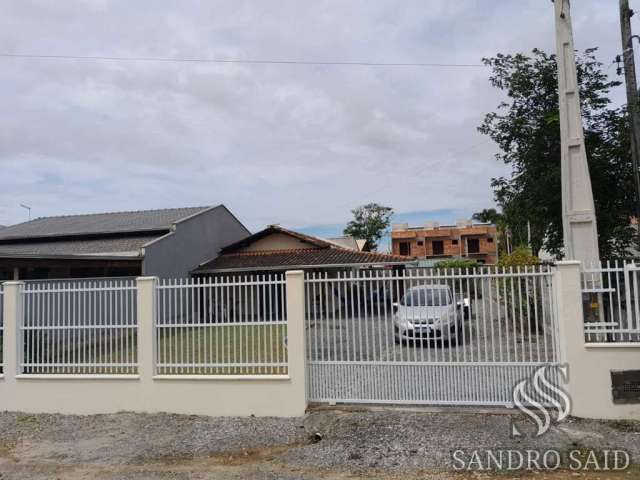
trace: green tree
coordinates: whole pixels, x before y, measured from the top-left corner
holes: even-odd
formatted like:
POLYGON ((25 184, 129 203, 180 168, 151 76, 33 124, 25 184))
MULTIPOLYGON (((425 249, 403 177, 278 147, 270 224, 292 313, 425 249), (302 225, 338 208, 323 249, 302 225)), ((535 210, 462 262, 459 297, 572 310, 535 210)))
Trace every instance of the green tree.
POLYGON ((479 222, 483 223, 487 223, 498 224, 501 216, 494 207, 493 208, 485 209, 479 212, 475 212, 472 216, 472 219, 479 222))
POLYGON ((510 233, 508 227, 505 223, 504 216, 494 208, 490 208, 488 209, 484 209, 479 212, 475 212, 472 216, 473 220, 484 223, 491 223, 496 225, 498 246, 498 249, 501 255, 507 253, 508 249, 508 243, 507 238, 510 233))
POLYGON ((370 203, 356 208, 352 212, 354 219, 348 223, 344 230, 344 234, 353 236, 353 237, 366 240, 364 251, 374 251, 378 248, 378 243, 390 225, 390 219, 394 209, 374 203, 370 203))
MULTIPOLYGON (((492 85, 506 94, 506 98, 494 112, 487 114, 479 130, 495 141, 499 148, 496 158, 511 167, 511 176, 491 179, 495 198, 502 211, 504 225, 510 232, 514 245, 525 245, 527 241, 527 221, 531 224, 532 250, 534 256, 543 248, 558 257, 562 255, 563 244, 561 194, 561 155, 556 57, 536 49, 530 57, 523 54, 507 55, 501 54, 482 61, 493 69, 490 79, 492 85)), ((626 109, 610 107, 609 92, 620 83, 609 80, 595 57, 595 49, 588 49, 576 58, 587 154, 592 182, 598 227, 601 258, 624 256, 633 240, 633 231, 628 221, 634 212, 633 175, 628 132, 629 122, 626 109)))
POLYGON ((540 259, 532 254, 530 250, 526 247, 520 246, 515 249, 511 254, 505 255, 499 259, 498 264, 501 267, 521 267, 525 266, 536 265, 540 263, 540 259))

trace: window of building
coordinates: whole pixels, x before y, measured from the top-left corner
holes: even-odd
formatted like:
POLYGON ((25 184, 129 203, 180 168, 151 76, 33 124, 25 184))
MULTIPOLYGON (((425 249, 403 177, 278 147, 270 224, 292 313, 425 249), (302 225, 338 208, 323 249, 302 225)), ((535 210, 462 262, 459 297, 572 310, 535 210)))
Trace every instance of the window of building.
POLYGON ((469 254, 478 253, 480 253, 480 243, 479 239, 471 239, 471 238, 467 240, 467 250, 469 254))
POLYGON ((399 245, 399 251, 400 255, 404 255, 406 256, 410 255, 410 242, 400 242, 399 245))
POLYGON ((424 244, 424 242, 420 240, 418 240, 417 243, 418 246, 423 246, 424 244))
POLYGON ((444 242, 440 240, 436 241, 432 241, 432 245, 433 255, 443 255, 444 253, 444 242))
POLYGON ((488 243, 493 243, 494 241, 493 237, 489 237, 487 240, 488 243))
POLYGON ((458 245, 458 239, 452 239, 452 245, 458 245))

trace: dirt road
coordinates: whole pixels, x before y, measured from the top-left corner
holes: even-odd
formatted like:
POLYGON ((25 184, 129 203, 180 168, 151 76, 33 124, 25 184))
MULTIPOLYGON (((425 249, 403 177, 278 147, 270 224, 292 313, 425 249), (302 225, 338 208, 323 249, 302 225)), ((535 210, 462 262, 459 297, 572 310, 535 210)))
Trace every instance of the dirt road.
POLYGON ((572 419, 555 427, 543 437, 512 438, 509 434, 512 418, 527 430, 526 420, 515 416, 489 412, 404 410, 384 409, 331 409, 313 411, 304 418, 289 419, 241 418, 216 418, 162 414, 144 415, 127 413, 91 416, 33 415, 10 413, 0 413, 0 479, 187 479, 337 479, 360 478, 394 479, 525 478, 601 478, 624 479, 640 478, 638 467, 619 473, 584 473, 562 472, 523 474, 458 473, 454 471, 451 456, 453 450, 481 448, 547 449, 553 448, 563 452, 576 448, 622 448, 630 453, 636 465, 640 462, 640 424, 628 422, 597 422, 572 419))

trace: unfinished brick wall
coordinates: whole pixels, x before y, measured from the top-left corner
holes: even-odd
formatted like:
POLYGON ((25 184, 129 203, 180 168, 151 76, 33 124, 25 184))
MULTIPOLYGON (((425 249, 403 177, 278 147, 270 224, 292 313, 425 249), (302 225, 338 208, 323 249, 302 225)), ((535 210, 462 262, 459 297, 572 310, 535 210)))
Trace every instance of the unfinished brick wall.
POLYGON ((475 225, 470 227, 442 227, 429 229, 425 228, 411 228, 406 230, 392 231, 392 250, 394 254, 401 255, 401 243, 409 243, 409 255, 418 258, 431 258, 436 259, 441 258, 462 257, 474 259, 489 264, 497 262, 497 232, 495 226, 481 225, 475 225), (479 253, 468 253, 466 243, 467 239, 479 239, 479 253), (434 242, 442 242, 442 253, 437 255, 434 251, 434 242))

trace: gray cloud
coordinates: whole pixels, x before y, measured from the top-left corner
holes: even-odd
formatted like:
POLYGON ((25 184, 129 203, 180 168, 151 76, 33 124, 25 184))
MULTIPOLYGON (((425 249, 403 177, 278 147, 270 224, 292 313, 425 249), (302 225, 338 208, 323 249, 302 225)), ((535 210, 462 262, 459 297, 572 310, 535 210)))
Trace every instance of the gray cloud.
MULTIPOLYGON (((0 107, 0 223, 16 223, 26 216, 17 203, 30 203, 36 215, 226 203, 253 229, 272 222, 301 226, 344 221, 353 206, 372 200, 388 203, 398 211, 483 208, 491 203, 490 178, 507 171, 493 159, 494 146, 475 131, 483 116, 497 105, 501 96, 488 85, 486 69, 218 64, 2 59, 0 107)), ((0 22, 0 50, 11 53, 344 61, 473 63, 498 52, 528 51, 535 47, 551 50, 554 46, 552 4, 541 0, 381 1, 180 1, 5 1, 0 22)), ((616 3, 593 0, 573 3, 577 48, 601 46, 600 58, 608 63, 619 50, 616 3)))

